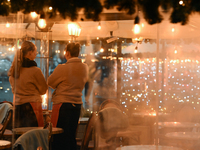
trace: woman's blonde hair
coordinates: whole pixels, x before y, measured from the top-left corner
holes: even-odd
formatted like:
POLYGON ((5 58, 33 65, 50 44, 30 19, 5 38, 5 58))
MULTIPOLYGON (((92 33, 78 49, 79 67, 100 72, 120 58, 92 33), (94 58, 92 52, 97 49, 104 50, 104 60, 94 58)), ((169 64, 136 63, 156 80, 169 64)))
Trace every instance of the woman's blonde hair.
POLYGON ((15 78, 19 78, 20 74, 20 70, 23 62, 24 57, 29 51, 33 51, 37 48, 36 47, 33 43, 28 41, 24 41, 21 46, 21 47, 22 48, 17 50, 13 60, 12 65, 8 73, 8 76, 11 76, 15 78))

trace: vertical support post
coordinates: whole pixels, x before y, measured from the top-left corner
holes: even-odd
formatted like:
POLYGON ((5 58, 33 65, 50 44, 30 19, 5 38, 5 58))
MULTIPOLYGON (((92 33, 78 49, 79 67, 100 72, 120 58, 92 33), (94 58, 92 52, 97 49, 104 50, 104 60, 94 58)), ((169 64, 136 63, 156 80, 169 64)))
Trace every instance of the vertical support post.
MULTIPOLYGON (((47 79, 49 75, 49 48, 50 32, 48 31, 46 32, 38 32, 40 35, 41 40, 40 41, 40 68, 46 80, 47 80, 47 79)), ((42 107, 44 109, 48 109, 49 105, 49 101, 48 103, 49 97, 49 90, 48 88, 46 94, 41 97, 43 98, 42 107)))
POLYGON ((157 43, 157 48, 156 63, 156 119, 155 134, 155 145, 158 145, 158 118, 159 102, 159 98, 158 94, 159 86, 159 26, 157 23, 157 41, 156 39, 157 43))
POLYGON ((122 53, 121 52, 121 43, 119 40, 117 43, 117 101, 120 102, 121 94, 121 63, 120 59, 119 59, 122 53))
POLYGON ((162 39, 162 55, 163 53, 162 58, 162 85, 161 86, 162 90, 161 88, 162 92, 161 99, 163 102, 164 98, 164 93, 165 93, 164 89, 165 91, 164 86, 165 72, 165 60, 166 54, 165 47, 165 43, 162 39))

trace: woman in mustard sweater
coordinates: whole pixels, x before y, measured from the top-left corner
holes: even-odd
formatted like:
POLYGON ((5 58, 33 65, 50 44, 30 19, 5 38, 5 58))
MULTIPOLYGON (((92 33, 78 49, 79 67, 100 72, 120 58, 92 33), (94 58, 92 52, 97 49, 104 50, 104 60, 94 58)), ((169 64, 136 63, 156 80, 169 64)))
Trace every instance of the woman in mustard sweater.
POLYGON ((75 140, 76 133, 76 129, 78 124, 78 120, 79 120, 82 101, 82 91, 88 78, 88 66, 81 61, 78 57, 80 50, 80 44, 76 43, 69 43, 65 49, 66 52, 65 57, 68 61, 64 64, 61 64, 57 66, 53 72, 49 77, 47 81, 49 86, 55 90, 52 96, 53 107, 52 112, 51 120, 54 127, 58 127, 63 128, 64 132, 62 134, 54 135, 52 147, 53 147, 53 150, 76 150, 76 138, 75 140))
POLYGON ((37 48, 32 42, 26 41, 21 45, 21 49, 16 52, 12 65, 8 73, 9 79, 9 81, 12 87, 12 91, 14 94, 14 99, 13 103, 15 103, 15 127, 19 127, 40 126, 44 126, 42 110, 42 100, 41 95, 45 94, 48 87, 46 83, 46 81, 42 73, 40 68, 38 68, 36 62, 33 60, 36 58, 37 52, 37 48))

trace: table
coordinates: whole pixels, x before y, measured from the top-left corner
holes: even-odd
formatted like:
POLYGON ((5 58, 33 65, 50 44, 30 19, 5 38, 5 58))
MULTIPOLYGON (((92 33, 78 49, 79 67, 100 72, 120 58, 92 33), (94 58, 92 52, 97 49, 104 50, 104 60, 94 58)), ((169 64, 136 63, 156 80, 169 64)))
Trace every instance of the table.
MULTIPOLYGON (((135 116, 144 116, 142 117, 147 116, 156 116, 156 113, 154 112, 135 112, 130 115, 135 116)), ((164 116, 169 115, 169 113, 158 113, 158 116, 164 116)))
POLYGON ((200 124, 199 123, 185 122, 158 122, 158 126, 162 127, 177 128, 196 128, 200 127, 200 124))
POLYGON ((169 138, 177 139, 188 140, 199 140, 200 138, 200 132, 169 132, 171 133, 166 133, 166 135, 165 136, 169 138))
POLYGON ((76 137, 77 141, 83 140, 82 139, 84 136, 85 129, 89 119, 89 117, 80 117, 79 120, 77 129, 77 133, 76 137))
POLYGON ((170 142, 171 145, 181 147, 188 149, 193 149, 193 147, 198 147, 199 150, 199 146, 200 146, 198 141, 200 140, 200 133, 198 132, 171 132, 169 133, 168 133, 164 136, 167 137, 169 142, 170 142))
POLYGON ((157 145, 159 146, 153 145, 130 145, 132 146, 127 146, 119 147, 115 150, 181 150, 183 149, 179 148, 171 146, 165 146, 157 145))
MULTIPOLYGON (((20 128, 14 128, 13 131, 14 133, 20 135, 30 130, 35 129, 43 129, 43 127, 22 127, 20 128)), ((62 128, 52 127, 52 134, 58 134, 63 133, 63 129, 62 128)))
POLYGON ((82 117, 80 118, 79 119, 79 124, 81 124, 86 125, 89 119, 89 117, 82 117))
POLYGON ((0 140, 0 150, 10 148, 11 146, 11 142, 9 141, 4 140, 0 140))

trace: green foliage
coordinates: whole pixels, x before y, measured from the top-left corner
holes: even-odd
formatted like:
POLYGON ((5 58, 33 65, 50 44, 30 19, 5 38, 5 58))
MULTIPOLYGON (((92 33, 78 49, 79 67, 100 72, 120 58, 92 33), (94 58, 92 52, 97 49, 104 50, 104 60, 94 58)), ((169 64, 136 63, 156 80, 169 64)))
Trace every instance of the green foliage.
POLYGON ((180 23, 184 25, 188 23, 189 17, 193 12, 200 12, 200 0, 182 0, 183 4, 180 4, 180 0, 104 0, 104 3, 101 3, 100 0, 10 0, 10 3, 6 0, 0 0, 0 15, 5 16, 9 15, 9 13, 15 13, 21 11, 26 14, 34 11, 39 14, 46 13, 50 18, 55 16, 59 13, 62 18, 68 18, 74 21, 78 19, 78 13, 82 8, 86 19, 91 19, 95 21, 101 20, 100 15, 104 8, 109 9, 116 7, 118 11, 125 11, 128 15, 137 14, 137 10, 141 11, 144 15, 145 20, 150 24, 160 23, 163 19, 162 15, 160 14, 159 9, 161 6, 163 12, 169 12, 170 9, 173 10, 169 19, 171 23, 180 23), (49 5, 53 7, 53 10, 49 11, 48 9, 49 5))
POLYGON ((5 0, 0 0, 0 15, 4 16, 8 16, 9 14, 9 5, 7 1, 5 0))

